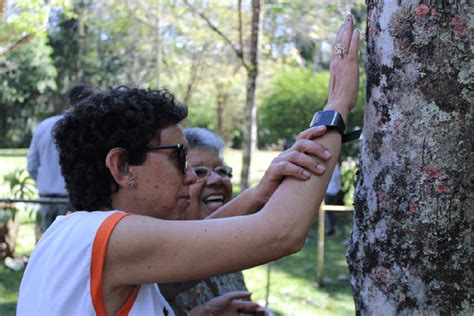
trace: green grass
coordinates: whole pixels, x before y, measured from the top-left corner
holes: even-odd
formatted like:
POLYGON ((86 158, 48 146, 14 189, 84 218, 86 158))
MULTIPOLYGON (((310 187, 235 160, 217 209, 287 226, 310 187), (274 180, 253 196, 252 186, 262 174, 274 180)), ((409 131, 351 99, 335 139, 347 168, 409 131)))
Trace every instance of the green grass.
MULTIPOLYGON (((318 287, 316 281, 317 228, 314 224, 302 250, 295 254, 271 263, 270 287, 268 307, 277 315, 353 315, 355 310, 348 278, 348 270, 345 258, 345 242, 349 237, 352 214, 348 213, 335 213, 337 223, 336 234, 326 238, 324 275, 325 283, 323 287, 318 287)), ((267 264, 244 271, 245 279, 249 290, 253 293, 252 299, 263 305, 265 304, 267 277, 267 264)))
MULTIPOLYGON (((317 225, 314 224, 304 248, 298 253, 271 263, 269 307, 277 315, 354 315, 354 306, 349 283, 347 279, 348 273, 345 257, 346 247, 343 242, 349 238, 352 213, 335 213, 337 222, 335 235, 326 238, 324 277, 326 282, 324 287, 317 287, 315 280, 316 271, 317 235, 317 225), (337 277, 346 277, 340 281, 337 277)), ((21 272, 14 272, 0 265, 0 315, 14 315, 15 311, 21 272)), ((267 264, 244 271, 245 279, 253 299, 263 305, 265 304, 267 280, 267 264)), ((22 211, 20 234, 16 250, 19 256, 29 256, 34 246, 34 219, 30 212, 22 211)), ((0 181, 3 181, 3 175, 17 168, 26 168, 26 150, 6 150, 0 149, 0 181)), ((257 151, 254 157, 251 172, 251 183, 255 184, 278 152, 268 151, 257 151)), ((224 155, 226 163, 234 168, 234 189, 238 189, 241 160, 241 151, 227 149, 224 155)), ((0 182, 0 194, 3 187, 0 182)))
MULTIPOLYGON (((16 305, 18 297, 18 291, 23 271, 16 272, 6 268, 2 265, 0 265, 0 315, 4 316, 15 315, 16 305)), ((35 244, 34 221, 34 214, 27 210, 21 209, 19 215, 20 213, 21 224, 16 247, 16 256, 29 256, 33 250, 35 244)))
POLYGON ((4 267, 5 266, 0 265, 0 315, 6 316, 11 315, 15 315, 16 304, 17 300, 19 285, 22 276, 22 272, 15 272, 4 267))

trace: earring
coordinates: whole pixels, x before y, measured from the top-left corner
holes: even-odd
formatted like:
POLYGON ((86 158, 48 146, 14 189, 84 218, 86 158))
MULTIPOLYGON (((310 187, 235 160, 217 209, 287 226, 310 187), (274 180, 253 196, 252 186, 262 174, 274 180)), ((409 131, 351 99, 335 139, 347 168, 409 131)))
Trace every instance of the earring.
POLYGON ((131 188, 136 188, 137 184, 138 183, 134 180, 130 180, 128 183, 128 187, 131 188))

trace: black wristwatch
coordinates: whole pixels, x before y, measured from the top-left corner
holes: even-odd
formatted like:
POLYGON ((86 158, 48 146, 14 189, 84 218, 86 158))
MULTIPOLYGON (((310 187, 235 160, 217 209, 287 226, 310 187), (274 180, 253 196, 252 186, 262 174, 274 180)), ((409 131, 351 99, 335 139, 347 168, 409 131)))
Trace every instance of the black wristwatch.
POLYGON ((311 122, 310 127, 321 126, 326 126, 328 130, 337 130, 341 134, 342 138, 342 144, 359 138, 361 134, 362 130, 361 129, 353 131, 347 134, 344 134, 345 128, 345 124, 343 119, 340 113, 336 111, 332 110, 326 110, 315 113, 311 122))

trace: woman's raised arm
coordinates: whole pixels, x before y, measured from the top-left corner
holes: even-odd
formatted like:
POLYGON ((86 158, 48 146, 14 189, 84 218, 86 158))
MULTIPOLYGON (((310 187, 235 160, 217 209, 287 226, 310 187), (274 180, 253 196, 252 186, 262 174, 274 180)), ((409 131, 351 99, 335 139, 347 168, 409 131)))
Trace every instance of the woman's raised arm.
MULTIPOLYGON (((311 175, 307 182, 288 178, 284 180, 260 212, 252 215, 202 221, 166 221, 144 216, 128 216, 121 220, 113 231, 108 245, 104 273, 104 288, 111 290, 125 286, 155 282, 162 283, 194 280, 244 269, 268 262, 297 251, 302 247, 314 216, 322 200, 341 149, 341 135, 336 131, 331 130, 317 140, 333 154, 328 161, 314 160, 314 164, 319 163, 324 164, 326 171, 322 176, 311 175)), ((349 112, 355 104, 358 87, 358 68, 357 59, 359 43, 359 32, 353 29, 352 19, 348 17, 340 29, 333 44, 334 50, 331 60, 331 73, 328 103, 325 109, 337 110, 346 121, 349 112)))

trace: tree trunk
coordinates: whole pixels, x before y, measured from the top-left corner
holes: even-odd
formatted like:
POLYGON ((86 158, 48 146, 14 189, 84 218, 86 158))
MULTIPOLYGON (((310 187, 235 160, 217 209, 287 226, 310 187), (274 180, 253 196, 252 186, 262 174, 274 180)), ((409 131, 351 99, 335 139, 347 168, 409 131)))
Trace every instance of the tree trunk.
POLYGON ((0 21, 3 21, 5 17, 6 7, 7 9, 8 1, 6 0, 0 0, 0 21))
POLYGON ((249 64, 247 70, 247 81, 246 90, 247 88, 246 102, 244 112, 244 125, 242 145, 243 155, 240 187, 242 191, 249 187, 249 178, 251 159, 252 154, 255 150, 256 146, 256 111, 255 100, 257 87, 258 65, 259 50, 260 30, 262 4, 262 0, 252 0, 252 12, 251 33, 249 57, 249 64))
POLYGON ((202 49, 195 54, 193 54, 192 63, 190 70, 190 74, 183 101, 184 104, 188 105, 191 99, 195 86, 196 82, 198 78, 199 71, 202 66, 202 58, 205 52, 208 48, 208 44, 204 44, 206 45, 203 45, 202 49))
POLYGON ((368 23, 367 102, 360 169, 355 198, 355 212, 351 244, 347 253, 357 314, 368 315, 471 315, 469 289, 472 285, 472 272, 469 260, 470 246, 470 220, 468 214, 473 209, 472 112, 472 79, 469 74, 471 52, 469 39, 470 35, 468 12, 472 12, 473 6, 466 1, 386 1, 368 1, 368 23))
POLYGON ((45 0, 43 8, 44 12, 43 19, 42 29, 46 31, 49 20, 51 8, 51 0, 45 0))
POLYGON ((8 118, 7 113, 9 112, 7 108, 7 105, 5 104, 0 103, 0 146, 3 147, 7 147, 6 145, 7 141, 6 136, 9 129, 9 123, 7 119, 8 118))
POLYGON ((161 75, 161 31, 160 27, 161 7, 161 0, 156 0, 156 8, 155 33, 156 55, 156 78, 157 86, 156 84, 157 89, 160 89, 161 85, 160 79, 161 75))
POLYGON ((76 69, 77 81, 82 83, 84 75, 83 64, 82 64, 84 57, 86 49, 87 37, 86 28, 86 24, 89 6, 89 1, 87 0, 82 2, 79 6, 78 11, 78 31, 77 29, 78 35, 78 51, 76 63, 75 67, 76 69))
POLYGON ((217 97, 217 129, 218 133, 221 137, 225 139, 224 120, 224 111, 228 103, 229 97, 229 95, 225 88, 225 87, 222 86, 218 88, 217 97))

